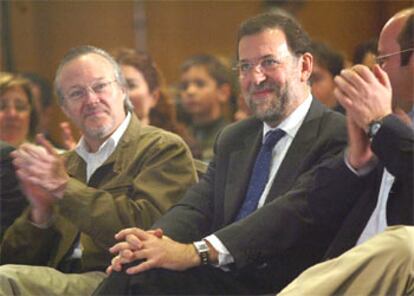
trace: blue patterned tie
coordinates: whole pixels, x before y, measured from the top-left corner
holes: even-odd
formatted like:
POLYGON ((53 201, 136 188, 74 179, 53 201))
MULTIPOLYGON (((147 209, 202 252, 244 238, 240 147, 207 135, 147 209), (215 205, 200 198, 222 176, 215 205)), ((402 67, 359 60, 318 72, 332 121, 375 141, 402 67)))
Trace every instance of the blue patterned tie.
POLYGON ((257 209, 258 202, 268 181, 269 176, 272 157, 272 151, 277 142, 285 135, 284 130, 276 129, 267 133, 265 137, 265 142, 262 146, 257 156, 251 176, 248 188, 245 199, 241 208, 235 220, 237 221, 245 217, 257 209))

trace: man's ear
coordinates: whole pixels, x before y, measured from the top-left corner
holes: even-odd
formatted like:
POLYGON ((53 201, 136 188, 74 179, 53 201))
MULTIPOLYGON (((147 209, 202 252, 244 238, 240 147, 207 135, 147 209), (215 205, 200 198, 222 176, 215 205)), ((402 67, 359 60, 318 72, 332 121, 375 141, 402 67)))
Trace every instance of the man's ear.
POLYGON ((311 53, 305 52, 300 58, 299 62, 301 66, 301 81, 304 82, 308 81, 309 80, 312 73, 313 67, 313 57, 311 53))
POLYGON ((225 83, 218 87, 218 97, 219 101, 221 104, 225 104, 229 101, 231 94, 231 87, 229 83, 225 83))

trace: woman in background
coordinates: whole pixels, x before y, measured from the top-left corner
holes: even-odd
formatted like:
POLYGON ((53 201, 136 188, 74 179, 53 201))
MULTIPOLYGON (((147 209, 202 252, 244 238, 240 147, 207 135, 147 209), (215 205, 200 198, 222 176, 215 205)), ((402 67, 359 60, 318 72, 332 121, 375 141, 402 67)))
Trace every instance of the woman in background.
POLYGON ((0 75, 0 139, 15 147, 17 147, 27 141, 33 141, 37 127, 37 115, 31 91, 31 85, 29 81, 16 74, 1 72, 0 75))
POLYGON ((145 125, 149 124, 169 131, 177 134, 182 137, 184 141, 188 144, 195 158, 199 158, 201 153, 195 141, 183 125, 177 121, 175 104, 169 95, 168 96, 163 86, 163 77, 157 66, 149 54, 144 52, 131 49, 122 48, 115 51, 114 56, 115 60, 119 63, 122 71, 126 80, 129 92, 129 97, 134 107, 134 110, 141 123, 145 125))

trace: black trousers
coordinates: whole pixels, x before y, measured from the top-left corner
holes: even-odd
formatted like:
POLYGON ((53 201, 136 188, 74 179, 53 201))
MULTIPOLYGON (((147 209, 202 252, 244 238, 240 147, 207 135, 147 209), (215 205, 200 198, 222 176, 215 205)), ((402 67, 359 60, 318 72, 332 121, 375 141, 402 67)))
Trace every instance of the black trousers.
POLYGON ((234 271, 226 272, 218 268, 210 266, 202 266, 182 271, 172 271, 164 269, 154 269, 135 275, 128 275, 123 272, 114 272, 102 282, 93 295, 107 296, 122 295, 250 295, 272 293, 272 288, 264 283, 259 279, 238 275, 234 271))

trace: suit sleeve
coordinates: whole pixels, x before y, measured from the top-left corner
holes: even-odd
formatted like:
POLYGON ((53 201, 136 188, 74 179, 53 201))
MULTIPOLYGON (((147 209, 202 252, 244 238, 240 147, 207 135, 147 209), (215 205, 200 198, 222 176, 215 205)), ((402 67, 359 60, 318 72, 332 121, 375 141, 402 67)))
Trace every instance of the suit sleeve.
POLYGON ((414 130, 405 124, 394 115, 390 115, 385 117, 382 125, 372 142, 372 148, 374 152, 390 173, 397 178, 412 182, 413 182, 414 150, 414 130))
POLYGON ((160 219, 154 224, 152 228, 162 228, 165 234, 173 238, 178 241, 188 243, 200 239, 209 233, 213 219, 214 213, 214 191, 216 163, 215 157, 213 158, 208 167, 207 171, 199 182, 191 187, 180 202, 175 205, 160 219))

